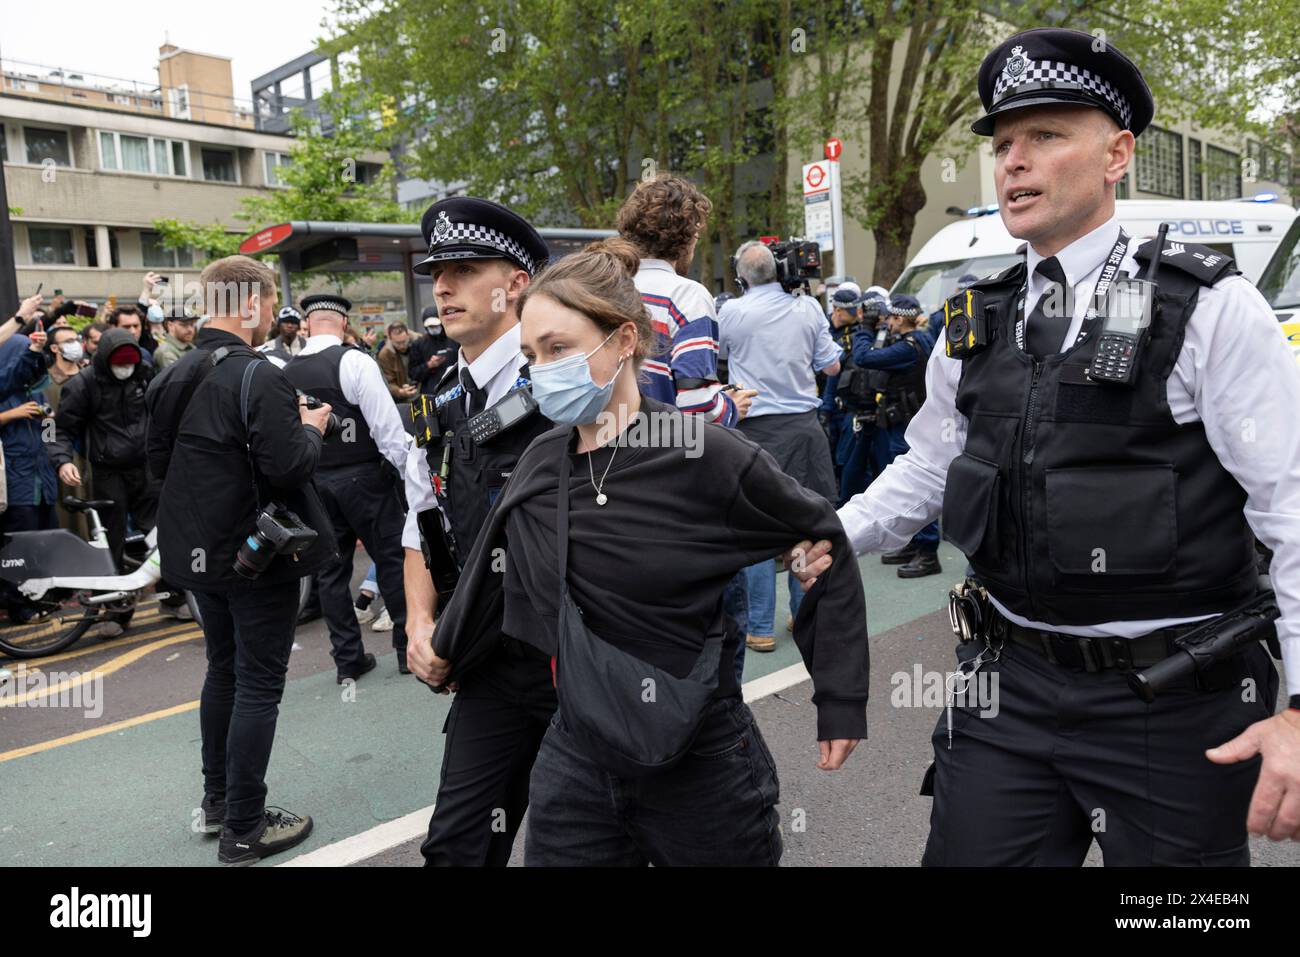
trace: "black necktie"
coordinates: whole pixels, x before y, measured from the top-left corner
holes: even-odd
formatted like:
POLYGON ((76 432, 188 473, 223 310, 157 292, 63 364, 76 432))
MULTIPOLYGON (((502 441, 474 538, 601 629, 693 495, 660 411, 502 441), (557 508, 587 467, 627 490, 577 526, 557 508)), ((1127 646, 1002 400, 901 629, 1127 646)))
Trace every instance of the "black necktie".
POLYGON ((468 367, 462 367, 459 375, 461 383, 469 400, 468 415, 472 417, 486 408, 486 390, 477 387, 468 367))
POLYGON ((1061 350, 1064 338, 1071 323, 1074 303, 1073 291, 1058 260, 1053 256, 1040 262, 1034 271, 1048 281, 1047 285, 1028 318, 1025 336, 1025 352, 1039 358, 1055 354, 1061 350))

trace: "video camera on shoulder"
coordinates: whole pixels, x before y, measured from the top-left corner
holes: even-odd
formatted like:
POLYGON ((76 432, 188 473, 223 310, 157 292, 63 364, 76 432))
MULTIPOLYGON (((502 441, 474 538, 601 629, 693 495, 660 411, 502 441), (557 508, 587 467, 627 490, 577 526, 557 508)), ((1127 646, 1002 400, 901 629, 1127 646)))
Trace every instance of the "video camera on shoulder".
POLYGON ((319 533, 303 523, 296 514, 280 504, 272 503, 262 510, 257 516, 254 529, 238 550, 233 567, 234 571, 246 579, 256 579, 263 573, 277 555, 285 555, 295 560, 316 542, 319 533))
POLYGON ((775 260, 777 281, 786 292, 791 292, 802 287, 808 293, 811 281, 822 277, 821 267, 820 248, 818 242, 795 238, 791 238, 783 241, 775 237, 768 236, 759 238, 771 251, 775 260))

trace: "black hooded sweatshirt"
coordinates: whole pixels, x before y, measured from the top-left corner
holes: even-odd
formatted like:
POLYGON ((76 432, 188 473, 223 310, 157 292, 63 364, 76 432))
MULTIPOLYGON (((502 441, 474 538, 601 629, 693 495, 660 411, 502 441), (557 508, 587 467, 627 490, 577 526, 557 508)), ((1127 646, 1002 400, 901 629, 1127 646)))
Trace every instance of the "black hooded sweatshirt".
POLYGON ((73 460, 75 439, 82 438, 88 444, 87 457, 91 465, 103 468, 124 469, 145 467, 147 421, 145 395, 149 380, 149 369, 142 356, 129 379, 119 380, 110 371, 109 358, 122 345, 140 346, 129 331, 113 328, 103 334, 90 366, 68 379, 63 387, 55 420, 55 437, 49 448, 51 461, 56 469, 73 460))
MULTIPOLYGON (((794 624, 794 638, 813 681, 819 739, 865 738, 869 666, 864 593, 857 565, 833 506, 783 473, 770 455, 736 431, 697 420, 696 448, 632 446, 636 419, 617 446, 608 445, 588 454, 575 455, 576 429, 559 426, 531 442, 493 507, 467 561, 458 588, 435 629, 435 651, 452 662, 452 679, 480 664, 503 632, 554 656, 557 643, 559 584, 556 551, 557 486, 560 455, 571 455, 569 585, 587 626, 601 639, 680 678, 689 672, 709 635, 722 633, 722 589, 740 569, 779 555, 802 539, 829 539, 838 559, 805 596, 794 624), (608 503, 597 505, 591 474, 599 481, 610 466, 602 485, 608 503)), ((643 397, 640 417, 656 412, 647 422, 682 416, 674 407, 643 397)), ((736 692, 725 646, 719 694, 736 692)))

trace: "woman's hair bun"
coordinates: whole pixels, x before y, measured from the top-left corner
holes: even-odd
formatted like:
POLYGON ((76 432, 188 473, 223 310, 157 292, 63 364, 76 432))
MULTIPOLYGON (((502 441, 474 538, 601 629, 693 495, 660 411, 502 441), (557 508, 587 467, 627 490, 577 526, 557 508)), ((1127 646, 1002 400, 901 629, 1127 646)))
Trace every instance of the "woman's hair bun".
POLYGON ((589 254, 601 254, 609 256, 622 267, 629 277, 634 276, 640 268, 640 253, 636 246, 631 242, 619 236, 613 236, 590 243, 584 247, 583 252, 589 254))

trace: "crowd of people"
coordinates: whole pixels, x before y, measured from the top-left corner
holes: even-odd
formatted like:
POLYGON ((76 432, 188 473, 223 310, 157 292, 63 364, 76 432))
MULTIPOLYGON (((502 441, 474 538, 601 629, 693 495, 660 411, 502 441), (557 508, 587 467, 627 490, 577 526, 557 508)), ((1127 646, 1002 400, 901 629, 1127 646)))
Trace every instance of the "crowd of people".
POLYGON ((119 502, 114 534, 157 521, 163 579, 193 593, 202 614, 209 663, 201 699, 203 822, 224 864, 249 864, 299 845, 312 832, 312 817, 267 805, 265 779, 297 616, 299 580, 313 576, 341 684, 373 671, 350 586, 358 540, 375 566, 366 579, 389 613, 398 670, 453 698, 423 858, 430 865, 505 865, 527 814, 527 865, 778 864, 782 852, 777 767, 740 690, 745 654, 777 648, 776 562, 789 572, 788 629, 811 678, 819 770, 838 770, 865 736, 870 654, 859 556, 876 552, 904 578, 938 574, 939 524, 971 565, 950 598, 961 676, 983 667, 1001 677, 998 720, 950 694, 921 792, 934 796, 925 864, 1079 864, 1094 838, 1110 863, 1248 863, 1247 832, 1300 836, 1300 692, 1274 717, 1278 677, 1260 642, 1200 663, 1152 703, 1128 689, 1131 672, 1178 655, 1177 639, 1259 597, 1254 538, 1272 549, 1283 652, 1296 664, 1300 436, 1292 422, 1300 381, 1266 304, 1224 257, 1191 245, 1163 250, 1129 238, 1115 220, 1115 190, 1154 107, 1136 66, 1086 33, 1053 28, 1020 33, 988 54, 978 74, 984 114, 970 128, 994 140, 995 180, 1007 229, 1027 242, 1024 260, 995 277, 964 277, 944 313, 969 322, 961 336, 909 296, 835 277, 824 302, 794 292, 769 245, 747 241, 733 257, 742 295, 721 302, 689 274, 713 205, 689 179, 664 173, 637 183, 616 214, 616 235, 557 260, 525 217, 490 200, 460 196, 433 203, 420 223, 429 254, 412 268, 433 283, 422 336, 395 322, 382 345, 352 326, 347 298, 319 293, 280 310, 274 273, 242 255, 210 262, 199 283, 242 292, 209 310, 196 337, 190 320, 128 305, 81 343, 32 299, 0 331, 0 405, 10 501, 4 528, 49 527, 59 481, 105 483, 119 502), (1131 382, 1119 383, 1095 344, 1109 326, 1108 285, 1153 273, 1161 261, 1159 301, 1131 382), (54 442, 36 435, 46 389, 58 387, 54 442), (167 325, 162 344, 147 345, 145 323, 167 325), (1244 436, 1243 414, 1269 441, 1244 436), (1236 342, 1214 339, 1231 322, 1236 342))

